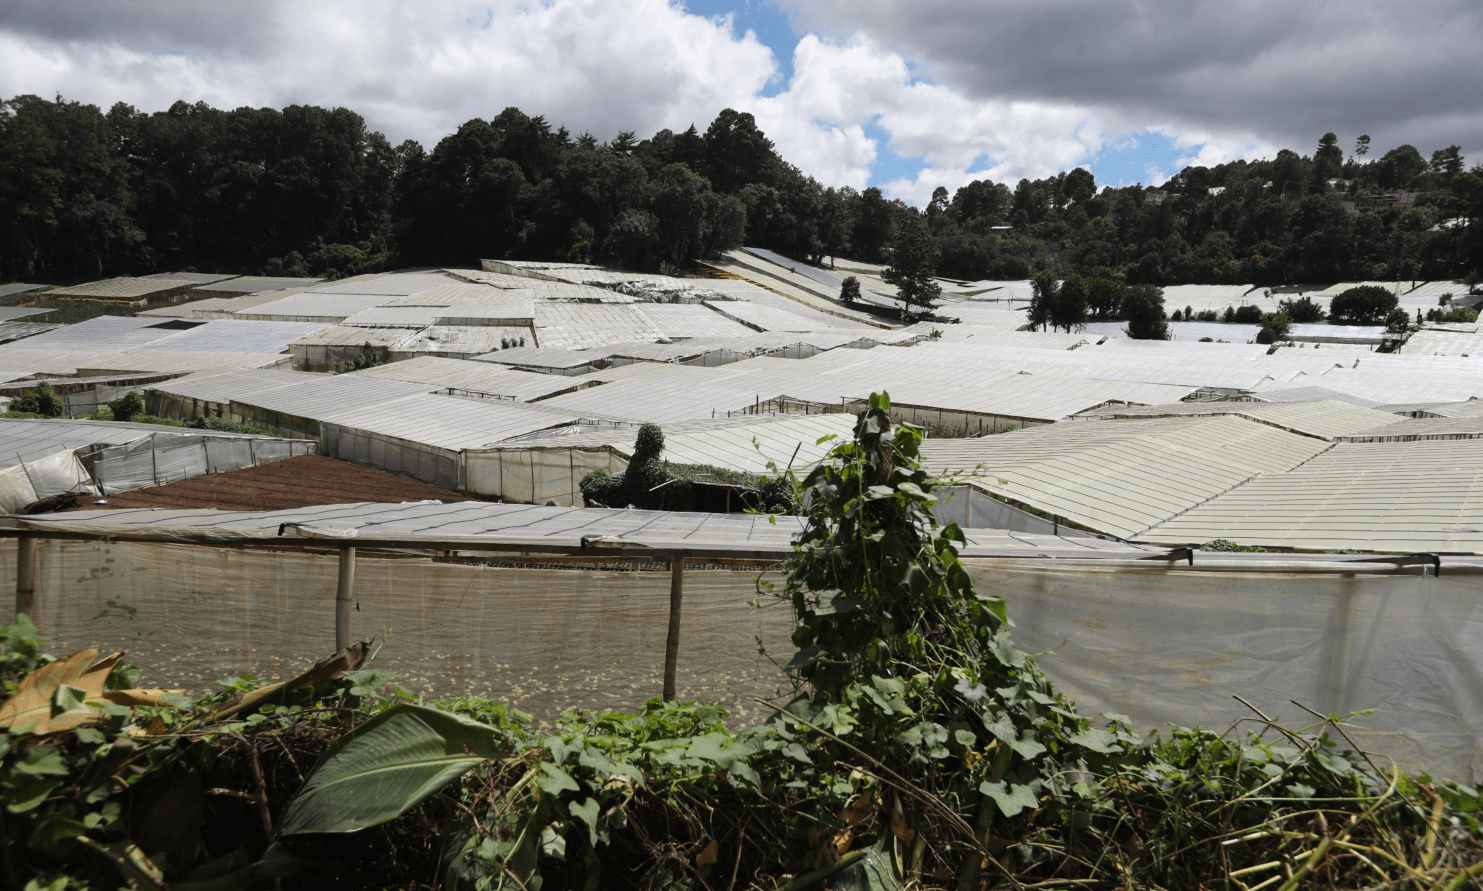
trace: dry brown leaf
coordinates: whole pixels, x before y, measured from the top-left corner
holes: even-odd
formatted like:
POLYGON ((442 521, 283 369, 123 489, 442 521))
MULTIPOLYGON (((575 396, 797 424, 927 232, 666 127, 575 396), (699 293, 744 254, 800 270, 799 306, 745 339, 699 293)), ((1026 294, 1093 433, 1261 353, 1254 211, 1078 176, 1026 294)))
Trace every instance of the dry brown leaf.
POLYGON ((834 835, 833 846, 835 852, 836 858, 841 855, 847 852, 853 839, 853 829, 847 828, 834 835))
POLYGON ((7 727, 34 724, 33 733, 49 734, 73 729, 97 721, 104 713, 95 706, 52 715, 55 694, 64 686, 75 688, 83 701, 93 702, 102 699, 106 680, 113 667, 123 658, 123 652, 118 652, 89 666, 98 655, 98 649, 86 649, 57 660, 34 671, 22 679, 15 692, 0 708, 0 727, 7 727))
POLYGON ((164 689, 132 688, 127 690, 106 691, 101 698, 105 700, 116 704, 134 707, 144 706, 155 707, 168 706, 162 700, 165 695, 187 695, 187 691, 176 689, 164 689))
POLYGON ((316 687, 326 683, 342 672, 357 670, 365 661, 369 653, 369 643, 359 642, 320 660, 300 675, 288 681, 267 686, 251 692, 222 706, 211 718, 216 722, 257 708, 296 689, 316 687))
POLYGON ((700 853, 696 859, 697 866, 706 866, 716 862, 718 855, 718 844, 717 840, 712 839, 700 853))
POLYGON ((870 818, 874 810, 875 802, 874 790, 864 793, 842 811, 841 820, 848 826, 855 826, 870 818))
POLYGON ((916 835, 915 830, 909 828, 904 820, 899 820, 891 826, 894 835, 905 844, 911 844, 916 835))

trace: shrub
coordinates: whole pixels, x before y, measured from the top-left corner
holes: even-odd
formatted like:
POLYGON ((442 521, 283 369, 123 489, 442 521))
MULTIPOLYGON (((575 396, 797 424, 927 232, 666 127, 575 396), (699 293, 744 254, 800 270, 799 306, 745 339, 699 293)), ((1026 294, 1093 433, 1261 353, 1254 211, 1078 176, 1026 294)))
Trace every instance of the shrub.
POLYGON ((851 275, 844 278, 841 284, 839 299, 845 302, 859 302, 861 295, 861 290, 859 282, 855 276, 851 275))
POLYGON ((1387 331, 1397 333, 1402 333, 1410 329, 1411 325, 1411 319, 1409 314, 1405 309, 1396 307, 1385 317, 1384 321, 1387 331))
POLYGON ((1183 317, 1179 309, 1175 309, 1170 317, 1170 321, 1177 322, 1182 321, 1183 317))
POLYGON ((136 391, 130 391, 123 396, 107 403, 108 408, 112 414, 113 419, 117 421, 128 422, 144 414, 146 408, 142 396, 136 391))
POLYGON ((1232 321, 1242 324, 1260 324, 1262 320, 1262 313, 1260 307, 1253 305, 1243 305, 1234 309, 1232 321))
POLYGON ((1295 300, 1284 300, 1280 302, 1280 311, 1286 314, 1293 323, 1303 324, 1320 322, 1324 320, 1326 314, 1322 306, 1314 301, 1309 296, 1305 295, 1295 300))
POLYGON ((1232 306, 1227 306, 1225 309, 1221 320, 1226 323, 1233 323, 1236 321, 1235 316, 1235 308, 1232 306))
POLYGON ((342 372, 347 372, 361 370, 386 364, 390 361, 390 353, 387 347, 373 347, 369 342, 365 342, 362 347, 361 352, 353 359, 345 363, 342 367, 342 372))
POLYGON ((1330 300, 1330 322, 1346 322, 1359 325, 1374 325, 1388 322, 1389 318, 1398 305, 1398 298, 1383 287, 1368 285, 1349 289, 1330 300))
POLYGON ((688 484, 675 478, 661 460, 664 444, 662 429, 656 424, 644 424, 638 432, 633 455, 625 472, 617 478, 601 470, 586 475, 579 484, 585 501, 592 506, 620 508, 631 506, 640 509, 663 509, 666 502, 688 494, 688 484))
POLYGON ((21 412, 34 414, 46 418, 56 418, 66 415, 66 401, 57 395, 49 382, 42 380, 35 389, 22 394, 13 400, 10 408, 11 412, 21 412))
POLYGON ((1289 331, 1291 322, 1288 316, 1283 312, 1265 314, 1261 316, 1261 328, 1256 339, 1259 344, 1271 344, 1286 337, 1289 331))
POLYGON ((231 433, 278 436, 269 430, 216 417, 208 416, 200 416, 183 424, 188 428, 231 433))
POLYGON ((1466 323, 1476 322, 1478 318, 1478 310, 1473 308, 1461 307, 1456 307, 1445 313, 1438 314, 1437 321, 1443 322, 1466 323))

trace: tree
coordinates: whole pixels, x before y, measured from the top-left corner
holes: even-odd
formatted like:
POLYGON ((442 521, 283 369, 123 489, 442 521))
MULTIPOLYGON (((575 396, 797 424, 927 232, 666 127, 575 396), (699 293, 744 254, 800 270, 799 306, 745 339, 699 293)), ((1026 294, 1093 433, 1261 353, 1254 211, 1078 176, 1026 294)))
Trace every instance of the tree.
POLYGON ((769 182, 777 163, 772 144, 757 126, 753 115, 728 108, 719 113, 704 135, 707 163, 704 171, 717 191, 734 194, 750 183, 769 182))
POLYGON ((1054 325, 1064 328, 1067 333, 1071 333, 1074 329, 1082 328, 1086 325, 1088 308, 1087 289, 1081 276, 1072 275, 1067 277, 1062 283, 1052 309, 1052 321, 1054 325))
POLYGON ((1095 196, 1096 192, 1095 178, 1090 171, 1082 167, 1076 167, 1067 173, 1063 187, 1065 196, 1074 202, 1084 202, 1095 196))
POLYGON ((939 258, 938 252, 925 225, 919 218, 900 228, 892 247, 891 263, 882 273, 882 280, 898 288, 897 299, 903 303, 903 315, 908 319, 934 308, 940 298, 941 288, 932 278, 939 258))
POLYGON ((850 238, 856 249, 858 258, 873 263, 882 262, 885 258, 885 251, 895 235, 895 219, 891 206, 878 187, 870 187, 860 194, 857 207, 853 215, 854 221, 850 238))
POLYGON ((1404 308, 1396 307, 1387 314, 1384 321, 1387 331, 1393 333, 1403 333, 1409 330, 1411 325, 1410 315, 1404 308))
POLYGON ((1417 149, 1410 145, 1402 145, 1384 154, 1378 164, 1377 179, 1380 186, 1387 189, 1403 189, 1408 187, 1415 178, 1427 170, 1428 164, 1417 149))
POLYGON ((1450 181, 1464 170, 1464 158, 1461 154, 1460 146, 1453 144, 1444 149, 1439 149, 1432 154, 1430 165, 1432 171, 1442 176, 1445 181, 1450 181))
POLYGON ((861 297, 861 288, 858 280, 855 276, 851 275, 845 277, 842 282, 839 298, 842 302, 859 302, 861 297))
POLYGON ((1355 156, 1363 158, 1368 152, 1371 141, 1370 135, 1361 135, 1356 139, 1355 156))
POLYGON ((1162 288, 1147 284, 1132 286, 1123 302, 1123 314, 1128 323, 1126 333, 1133 339, 1160 340, 1168 340, 1170 335, 1167 321, 1165 317, 1162 288))
POLYGON ((1116 318, 1121 314, 1123 302, 1128 287, 1120 280, 1100 275, 1085 280, 1088 308, 1093 316, 1100 319, 1116 318))
POLYGON ((1329 311, 1332 322, 1346 322, 1358 325, 1381 325, 1398 305, 1398 298, 1384 287, 1367 285, 1348 289, 1331 299, 1329 311))
POLYGON ((939 186, 933 192, 926 211, 929 221, 945 213, 949 204, 949 198, 948 193, 945 187, 939 186))
POLYGON ((1056 304, 1059 294, 1059 284, 1054 272, 1050 270, 1042 270, 1031 277, 1031 299, 1026 311, 1031 330, 1039 330, 1055 324, 1056 312, 1056 304))
POLYGON ((1338 140, 1336 135, 1331 132, 1323 135, 1314 156, 1315 177, 1320 181, 1339 176, 1342 171, 1343 159, 1342 149, 1337 144, 1338 140))

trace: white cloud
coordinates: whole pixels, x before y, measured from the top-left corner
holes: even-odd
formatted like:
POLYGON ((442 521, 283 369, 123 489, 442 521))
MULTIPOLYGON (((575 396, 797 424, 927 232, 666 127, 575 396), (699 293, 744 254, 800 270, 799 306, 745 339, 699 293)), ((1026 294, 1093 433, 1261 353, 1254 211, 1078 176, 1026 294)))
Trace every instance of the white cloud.
MULTIPOLYGON (((491 117, 510 105, 606 139, 627 128, 647 135, 663 127, 705 126, 724 106, 740 107, 755 95, 777 70, 771 51, 750 34, 734 35, 729 19, 712 20, 688 14, 661 0, 634 0, 621 4, 584 0, 557 0, 542 5, 505 1, 494 5, 386 0, 262 4, 242 10, 243 28, 237 35, 209 17, 187 29, 172 20, 175 4, 102 4, 87 24, 67 13, 73 4, 43 6, 21 0, 17 9, 0 14, 0 94, 57 94, 106 106, 122 100, 147 110, 163 109, 180 99, 227 107, 308 103, 352 107, 394 140, 414 137, 429 145, 472 117, 491 117)), ((221 6, 223 20, 235 13, 221 6)))

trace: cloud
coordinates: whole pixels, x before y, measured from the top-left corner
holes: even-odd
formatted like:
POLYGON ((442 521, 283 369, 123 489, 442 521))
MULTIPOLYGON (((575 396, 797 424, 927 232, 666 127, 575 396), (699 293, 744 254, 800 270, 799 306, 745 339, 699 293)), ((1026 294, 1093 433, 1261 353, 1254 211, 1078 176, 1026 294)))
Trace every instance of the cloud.
POLYGON ((839 151, 851 153, 851 162, 829 170, 827 157, 810 164, 798 162, 806 170, 826 170, 837 180, 861 189, 869 173, 864 128, 872 123, 888 133, 892 152, 903 157, 921 158, 925 166, 915 177, 890 180, 882 189, 921 206, 939 185, 952 191, 978 178, 1015 181, 1022 177, 1044 177, 1077 166, 1102 149, 1106 134, 1088 109, 1048 102, 975 99, 949 86, 919 79, 903 56, 865 37, 836 43, 810 35, 800 39, 793 57, 794 76, 789 88, 774 97, 757 101, 759 122, 775 140, 785 157, 809 159, 820 128, 829 127, 852 136, 839 140, 839 151))
POLYGON ((971 101, 1009 100, 1088 110, 1111 134, 1152 128, 1193 141, 1201 134, 1213 148, 1202 153, 1209 160, 1231 146, 1290 147, 1308 153, 1325 131, 1337 132, 1346 146, 1360 133, 1372 134, 1379 152, 1409 142, 1426 152, 1453 143, 1477 148, 1483 140, 1483 98, 1471 78, 1438 61, 1471 58, 1483 26, 1483 7, 1474 0, 1435 0, 1420 4, 1357 0, 1346 3, 1292 3, 1285 0, 1193 0, 1187 3, 1089 0, 914 0, 781 0, 798 27, 843 40, 888 40, 892 48, 917 62, 924 76, 953 86, 971 101))
POLYGON ((472 117, 490 117, 510 105, 605 139, 631 128, 646 136, 658 129, 706 125, 724 106, 740 107, 758 93, 777 68, 771 51, 750 34, 734 34, 729 19, 691 16, 661 0, 631 0, 623 5, 589 0, 557 0, 545 4, 327 0, 319 3, 201 4, 157 0, 147 3, 51 3, 11 0, 0 14, 0 94, 55 94, 105 105, 122 100, 147 110, 162 109, 181 99, 226 107, 308 103, 351 107, 394 140, 412 137, 430 145, 472 117))

